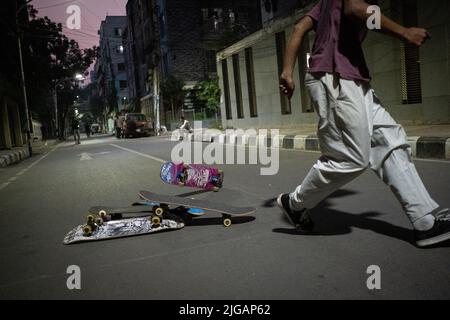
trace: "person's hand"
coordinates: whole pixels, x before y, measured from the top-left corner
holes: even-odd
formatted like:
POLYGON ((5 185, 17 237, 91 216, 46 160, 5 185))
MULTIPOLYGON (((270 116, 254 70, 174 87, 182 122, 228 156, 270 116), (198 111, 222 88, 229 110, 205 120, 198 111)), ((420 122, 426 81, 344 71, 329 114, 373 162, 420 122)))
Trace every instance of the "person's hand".
POLYGON ((295 89, 295 83, 293 79, 292 75, 284 73, 282 73, 282 75, 280 77, 280 90, 289 98, 287 99, 291 99, 292 96, 295 89))
POLYGON ((410 28, 406 28, 405 32, 403 33, 404 37, 408 42, 417 46, 421 46, 426 40, 430 38, 430 37, 426 30, 422 28, 418 28, 412 27, 410 28))

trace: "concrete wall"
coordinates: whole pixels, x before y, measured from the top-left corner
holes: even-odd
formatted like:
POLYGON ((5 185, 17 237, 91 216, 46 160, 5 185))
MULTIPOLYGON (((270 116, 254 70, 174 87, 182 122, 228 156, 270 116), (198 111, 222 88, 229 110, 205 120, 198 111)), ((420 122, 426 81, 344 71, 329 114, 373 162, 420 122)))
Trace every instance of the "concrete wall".
POLYGON ((301 123, 315 123, 318 117, 313 113, 302 112, 300 83, 298 63, 295 68, 294 73, 297 89, 291 101, 291 107, 292 113, 283 115, 281 109, 276 44, 276 33, 284 31, 287 43, 294 24, 299 18, 301 13, 298 12, 292 16, 276 21, 269 27, 263 29, 230 47, 218 53, 218 69, 219 83, 222 91, 221 106, 222 124, 224 128, 250 128, 294 127, 301 123), (252 48, 255 77, 255 86, 257 102, 257 110, 258 116, 253 118, 250 117, 245 56, 245 50, 248 46, 252 48), (244 119, 237 119, 236 99, 233 70, 232 54, 239 54, 244 114, 244 119), (230 90, 232 120, 226 120, 225 113, 225 102, 223 90, 223 83, 221 63, 223 59, 227 59, 230 90))
MULTIPOLYGON (((277 64, 275 33, 285 30, 287 41, 295 23, 309 8, 304 11, 298 11, 289 17, 276 21, 264 29, 219 52, 217 65, 222 93, 221 105, 222 123, 224 127, 243 128, 253 127, 258 128, 264 127, 269 128, 294 127, 300 124, 315 124, 317 120, 316 114, 302 112, 298 62, 294 73, 296 85, 296 90, 292 99, 292 114, 282 116, 281 111, 278 83, 279 74, 277 64), (254 63, 258 114, 258 118, 250 118, 244 56, 244 49, 252 46, 254 63), (238 53, 240 57, 241 77, 245 119, 237 119, 236 102, 233 74, 232 55, 238 53), (233 120, 226 120, 221 63, 223 59, 227 59, 230 89, 231 107, 233 116, 233 120)), ((422 103, 402 105, 401 84, 400 41, 374 32, 370 32, 364 44, 366 58, 373 77, 372 85, 388 110, 396 120, 405 125, 416 124, 450 124, 450 14, 450 2, 443 0, 418 0, 418 6, 419 24, 428 29, 433 38, 420 49, 421 65, 422 103)), ((391 10, 391 0, 380 1, 382 12, 395 19, 395 10, 391 10)))

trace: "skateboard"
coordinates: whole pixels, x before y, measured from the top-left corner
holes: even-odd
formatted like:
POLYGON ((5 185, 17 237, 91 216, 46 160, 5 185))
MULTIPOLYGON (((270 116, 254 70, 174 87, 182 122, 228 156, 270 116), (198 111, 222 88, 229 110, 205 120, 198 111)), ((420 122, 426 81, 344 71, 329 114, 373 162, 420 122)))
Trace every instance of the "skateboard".
POLYGON ((184 223, 178 219, 174 220, 170 219, 163 219, 158 224, 154 224, 148 217, 137 217, 139 218, 134 218, 106 221, 98 224, 95 222, 90 224, 80 225, 71 230, 65 237, 63 241, 64 244, 70 244, 82 242, 101 240, 133 236, 172 230, 180 229, 184 227, 184 223))
MULTIPOLYGON (((136 217, 136 215, 145 216, 151 216, 160 204, 156 202, 142 201, 133 203, 131 207, 119 207, 97 206, 92 207, 89 209, 89 213, 95 216, 89 217, 88 215, 88 222, 100 218, 104 221, 118 220, 124 218, 129 218, 136 217)), ((205 213, 205 210, 191 208, 187 210, 188 213, 194 215, 200 215, 205 213)))
POLYGON ((90 214, 96 215, 106 221, 122 219, 125 216, 132 216, 138 214, 151 215, 153 211, 152 212, 152 207, 158 203, 153 203, 141 204, 135 203, 129 207, 119 207, 97 206, 92 207, 88 210, 90 214))
POLYGON ((189 164, 189 165, 182 163, 167 162, 162 165, 160 174, 161 178, 165 183, 182 186, 206 189, 206 190, 219 191, 222 186, 224 177, 223 171, 217 168, 194 164, 189 164))
POLYGON ((138 194, 143 200, 154 203, 158 203, 158 205, 154 207, 154 212, 159 215, 164 219, 168 214, 172 213, 182 217, 197 217, 202 216, 207 212, 212 212, 221 214, 222 216, 223 225, 228 228, 232 223, 232 217, 245 216, 253 213, 257 210, 252 207, 235 207, 225 204, 218 203, 205 200, 190 199, 177 196, 161 195, 146 191, 142 191, 138 194))

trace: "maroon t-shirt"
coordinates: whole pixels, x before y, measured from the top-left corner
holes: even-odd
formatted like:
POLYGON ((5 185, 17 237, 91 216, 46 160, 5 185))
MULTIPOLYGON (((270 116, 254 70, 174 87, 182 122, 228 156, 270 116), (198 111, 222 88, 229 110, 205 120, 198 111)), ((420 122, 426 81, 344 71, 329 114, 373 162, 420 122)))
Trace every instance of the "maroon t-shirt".
POLYGON ((322 0, 306 15, 314 19, 314 27, 316 35, 311 57, 309 62, 310 72, 317 72, 338 73, 342 79, 352 80, 370 81, 371 77, 364 56, 362 48, 362 44, 367 34, 368 29, 365 23, 353 20, 347 17, 343 13, 343 0, 322 0))

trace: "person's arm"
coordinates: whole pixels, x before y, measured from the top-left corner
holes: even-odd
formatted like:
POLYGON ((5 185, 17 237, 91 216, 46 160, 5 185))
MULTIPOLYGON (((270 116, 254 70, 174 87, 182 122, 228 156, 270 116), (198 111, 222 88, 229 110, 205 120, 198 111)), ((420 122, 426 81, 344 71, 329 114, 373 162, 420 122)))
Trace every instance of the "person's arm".
POLYGON ((283 93, 288 96, 289 100, 292 96, 295 88, 295 84, 293 78, 293 72, 298 54, 302 41, 304 37, 309 31, 313 29, 314 25, 314 21, 311 17, 307 15, 298 22, 295 26, 289 40, 284 58, 284 62, 283 69, 282 73, 280 77, 280 88, 283 93))
MULTIPOLYGON (((381 25, 382 31, 401 39, 406 41, 417 46, 421 46, 429 36, 426 30, 422 28, 411 27, 409 28, 404 27, 388 18, 385 15, 381 14, 381 25)), ((367 9, 370 5, 364 0, 344 0, 344 14, 349 17, 350 17, 364 21, 367 21, 367 18, 371 16, 371 13, 367 13, 367 9)))

